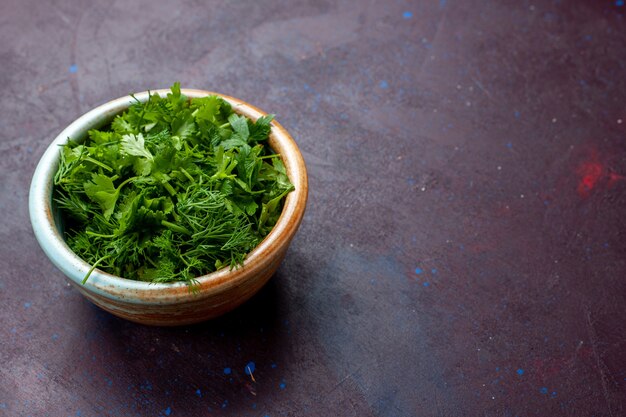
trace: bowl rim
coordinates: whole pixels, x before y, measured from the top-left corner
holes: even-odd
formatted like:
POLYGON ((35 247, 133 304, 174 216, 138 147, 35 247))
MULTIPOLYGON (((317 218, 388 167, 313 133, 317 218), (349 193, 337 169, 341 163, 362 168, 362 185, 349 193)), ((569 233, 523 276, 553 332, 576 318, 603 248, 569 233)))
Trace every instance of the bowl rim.
MULTIPOLYGON (((91 267, 69 248, 56 226, 52 209, 53 177, 58 167, 61 146, 71 139, 82 140, 89 129, 100 127, 137 101, 146 102, 150 95, 158 94, 163 97, 170 89, 156 89, 117 98, 92 109, 71 123, 57 135, 42 156, 34 172, 29 193, 29 214, 34 233, 41 247, 51 261, 80 289, 106 297, 141 304, 173 304, 185 300, 196 301, 234 286, 238 286, 251 277, 269 268, 275 255, 290 242, 302 221, 308 196, 308 182, 305 163, 296 143, 288 132, 276 120, 272 120, 269 144, 276 153, 280 154, 288 176, 295 188, 286 198, 281 215, 273 229, 247 256, 243 265, 232 269, 227 267, 196 278, 197 282, 196 290, 192 293, 185 282, 163 283, 152 283, 133 280, 109 274, 96 268, 83 286, 82 279, 91 267)), ((239 99, 212 91, 193 89, 181 89, 181 93, 191 99, 215 94, 230 103, 236 113, 254 120, 268 113, 239 99)))

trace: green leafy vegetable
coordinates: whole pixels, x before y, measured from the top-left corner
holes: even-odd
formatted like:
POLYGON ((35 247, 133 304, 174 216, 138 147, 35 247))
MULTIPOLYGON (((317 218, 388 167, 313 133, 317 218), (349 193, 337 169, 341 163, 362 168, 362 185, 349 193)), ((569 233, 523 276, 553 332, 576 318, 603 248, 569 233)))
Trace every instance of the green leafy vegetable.
POLYGON ((127 134, 123 135, 121 140, 122 150, 129 155, 143 157, 151 161, 153 160, 153 156, 145 147, 145 143, 143 135, 140 133, 136 135, 132 134, 127 134))
POLYGON ((183 281, 192 284, 197 277, 226 266, 235 267, 242 264, 246 256, 272 229, 279 217, 285 196, 293 189, 280 158, 264 144, 270 134, 273 115, 263 116, 255 122, 234 113, 229 103, 217 96, 189 99, 181 94, 180 85, 175 83, 166 97, 151 95, 146 103, 136 102, 125 112, 115 118, 107 129, 89 131, 87 140, 81 144, 70 141, 61 150, 60 165, 54 179, 54 200, 64 220, 66 240, 71 249, 93 266, 85 278, 85 282, 95 267, 126 278, 151 282, 183 281))

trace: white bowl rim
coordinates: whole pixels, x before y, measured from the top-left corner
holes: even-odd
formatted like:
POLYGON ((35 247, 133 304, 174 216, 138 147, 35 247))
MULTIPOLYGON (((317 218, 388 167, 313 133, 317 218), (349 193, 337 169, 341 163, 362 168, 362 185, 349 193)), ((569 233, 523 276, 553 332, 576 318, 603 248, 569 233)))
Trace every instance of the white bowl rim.
MULTIPOLYGON (((43 154, 34 172, 29 194, 29 210, 32 227, 37 240, 48 257, 79 289, 109 298, 116 298, 133 303, 147 303, 144 296, 149 294, 151 303, 176 303, 184 299, 197 300, 202 298, 202 293, 191 293, 185 282, 163 283, 150 283, 123 278, 107 273, 96 268, 83 286, 82 281, 91 266, 71 250, 55 226, 51 207, 53 178, 58 166, 60 149, 70 138, 77 139, 85 135, 88 129, 103 124, 138 100, 144 103, 151 95, 158 94, 163 97, 170 89, 156 89, 118 98, 103 104, 89 111, 74 121, 58 134, 43 154)), ((226 268, 196 278, 200 289, 208 283, 213 293, 220 286, 238 285, 229 277, 234 271, 245 272, 247 262, 260 259, 268 258, 275 243, 286 235, 295 234, 294 227, 288 224, 295 220, 299 224, 303 215, 303 210, 298 213, 297 206, 302 203, 306 204, 308 189, 306 170, 302 156, 294 140, 275 119, 272 123, 271 140, 275 143, 279 143, 282 148, 280 152, 288 175, 295 188, 286 198, 281 216, 272 230, 256 248, 249 253, 243 265, 233 270, 226 268), (292 171, 299 171, 299 175, 291 175, 292 171)), ((243 114, 255 120, 267 113, 239 99, 211 91, 192 89, 181 89, 181 93, 189 98, 196 98, 211 95, 218 95, 230 103, 235 112, 243 114)))

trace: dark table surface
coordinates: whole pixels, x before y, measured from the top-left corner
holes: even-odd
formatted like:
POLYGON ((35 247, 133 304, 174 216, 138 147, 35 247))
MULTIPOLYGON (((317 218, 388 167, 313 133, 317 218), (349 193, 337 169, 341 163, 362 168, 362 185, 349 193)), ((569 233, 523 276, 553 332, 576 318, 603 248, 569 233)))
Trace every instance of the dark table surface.
POLYGON ((623 1, 273 1, 154 1, 122 2, 3 0, 0 4, 0 217, 0 416, 192 416, 217 415, 266 416, 626 416, 626 32, 623 1), (29 182, 38 159, 61 129, 90 108, 128 93, 169 86, 178 79, 186 87, 209 89, 236 96, 274 113, 296 139, 307 161, 311 184, 307 214, 282 266, 267 286, 248 303, 226 316, 203 324, 179 328, 151 328, 121 320, 93 306, 68 285, 40 249, 32 233, 27 210, 29 182), (244 369, 253 361, 253 379, 244 369))

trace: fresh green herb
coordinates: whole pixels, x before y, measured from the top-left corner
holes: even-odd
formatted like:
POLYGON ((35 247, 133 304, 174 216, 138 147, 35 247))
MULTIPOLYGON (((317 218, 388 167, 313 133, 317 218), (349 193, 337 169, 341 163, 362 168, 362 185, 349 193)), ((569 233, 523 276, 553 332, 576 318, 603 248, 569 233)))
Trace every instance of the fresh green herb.
POLYGON ((189 99, 181 94, 179 83, 175 83, 165 98, 153 94, 145 104, 137 101, 124 113, 116 117, 107 129, 89 131, 87 140, 81 144, 70 141, 61 149, 60 165, 54 179, 54 199, 64 220, 66 240, 71 249, 93 267, 84 279, 84 284, 95 267, 125 278, 151 282, 183 281, 193 285, 195 278, 226 266, 237 267, 243 263, 246 255, 268 234, 278 220, 284 198, 294 188, 287 176, 279 155, 274 154, 265 143, 269 136, 273 115, 263 116, 255 122, 234 113, 229 103, 217 96, 189 99))

